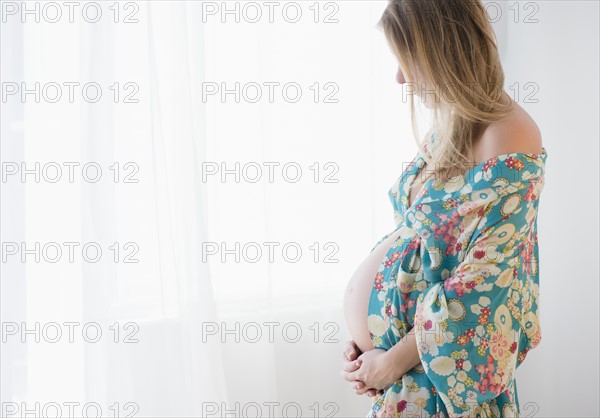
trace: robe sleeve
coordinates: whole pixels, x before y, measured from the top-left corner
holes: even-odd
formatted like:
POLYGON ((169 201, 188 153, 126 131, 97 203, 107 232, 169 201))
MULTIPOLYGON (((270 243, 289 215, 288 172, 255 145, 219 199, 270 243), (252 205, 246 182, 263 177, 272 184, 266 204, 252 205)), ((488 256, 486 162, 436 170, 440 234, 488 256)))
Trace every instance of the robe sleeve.
POLYGON ((536 183, 520 183, 521 188, 492 188, 477 193, 494 198, 477 207, 477 203, 467 202, 478 215, 471 218, 471 237, 464 249, 464 256, 452 266, 440 265, 433 272, 431 264, 425 268, 425 274, 435 278, 418 297, 414 325, 419 356, 426 373, 446 407, 450 417, 472 416, 480 407, 510 388, 514 380, 514 371, 523 360, 527 351, 538 344, 541 336, 537 319, 537 265, 532 255, 537 256, 537 194, 536 183))

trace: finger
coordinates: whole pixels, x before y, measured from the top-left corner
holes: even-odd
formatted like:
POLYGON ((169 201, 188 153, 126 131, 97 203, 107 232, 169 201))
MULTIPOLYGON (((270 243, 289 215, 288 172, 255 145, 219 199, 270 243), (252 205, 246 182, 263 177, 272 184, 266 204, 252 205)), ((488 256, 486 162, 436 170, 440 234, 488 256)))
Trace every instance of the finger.
POLYGON ((367 396, 372 397, 376 396, 378 393, 373 389, 369 389, 366 393, 367 396))
POLYGON ((346 379, 350 381, 355 381, 353 380, 360 381, 364 381, 363 376, 364 372, 365 371, 360 369, 362 368, 359 368, 354 371, 349 372, 345 372, 346 374, 346 379))
POLYGON ((362 364, 362 360, 357 360, 359 361, 349 361, 344 363, 344 367, 343 367, 346 372, 353 372, 359 369, 362 364))
POLYGON ((346 372, 343 370, 340 371, 340 376, 345 380, 349 381, 350 383, 352 380, 353 379, 349 379, 347 378, 348 372, 346 372))
POLYGON ((357 390, 362 390, 366 387, 365 386, 364 382, 357 380, 352 380, 354 381, 349 381, 349 383, 353 390, 355 390, 356 392, 357 388, 361 388, 357 390))
POLYGON ((357 357, 357 352, 355 344, 353 341, 347 341, 345 347, 344 352, 344 356, 346 360, 352 361, 356 359, 357 357))
POLYGON ((360 382, 359 382, 354 385, 355 391, 355 393, 358 395, 362 395, 366 393, 369 389, 364 383, 360 382))
POLYGON ((363 381, 361 380, 356 378, 355 376, 350 373, 343 370, 341 370, 340 373, 341 377, 345 380, 351 383, 360 381, 361 382, 363 381))

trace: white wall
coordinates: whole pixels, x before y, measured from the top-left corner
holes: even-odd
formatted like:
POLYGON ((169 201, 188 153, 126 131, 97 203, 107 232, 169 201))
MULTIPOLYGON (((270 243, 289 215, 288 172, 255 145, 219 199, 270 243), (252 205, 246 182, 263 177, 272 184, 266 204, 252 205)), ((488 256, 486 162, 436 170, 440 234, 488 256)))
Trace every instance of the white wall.
POLYGON ((539 103, 520 103, 535 119, 542 133, 542 141, 548 152, 545 190, 541 196, 538 222, 540 250, 540 304, 542 335, 541 345, 531 352, 517 375, 520 401, 522 406, 530 402, 540 405, 536 416, 600 416, 597 395, 599 391, 598 298, 599 290, 598 239, 599 75, 599 3, 595 1, 540 1, 537 15, 538 23, 507 23, 504 63, 508 87, 516 82, 534 82, 540 87, 535 96, 539 103))
MULTIPOLYGON (((599 152, 598 107, 598 2, 592 1, 487 2, 489 7, 499 6, 503 16, 494 24, 505 71, 507 92, 517 83, 519 96, 512 97, 533 116, 542 132, 544 148, 548 151, 546 185, 540 203, 539 219, 542 342, 517 371, 521 416, 552 417, 598 416, 598 293, 598 158, 599 152)), ((386 194, 391 182, 415 152, 409 133, 408 105, 399 102, 398 86, 394 82, 394 62, 380 33, 374 31, 370 42, 355 46, 356 58, 371 60, 370 66, 352 73, 365 77, 355 82, 361 86, 370 85, 371 97, 363 96, 363 106, 372 109, 359 120, 351 120, 364 128, 362 140, 371 145, 371 151, 361 156, 363 184, 354 183, 354 193, 341 217, 349 220, 348 235, 339 234, 346 256, 335 269, 337 283, 344 283, 357 262, 373 244, 367 238, 366 225, 370 225, 371 240, 377 240, 392 224, 392 214, 386 194), (370 196, 371 219, 365 219, 364 196, 370 196)), ((335 402, 339 410, 337 416, 362 416, 369 410, 369 398, 357 396, 339 377, 341 347, 347 336, 341 309, 341 294, 331 294, 331 306, 308 311, 304 309, 271 312, 281 322, 298 321, 306 330, 309 323, 330 321, 340 325, 339 344, 287 343, 281 342, 263 348, 248 346, 248 357, 255 359, 263 358, 262 349, 268 349, 276 359, 274 365, 266 362, 264 371, 275 379, 275 388, 239 371, 247 369, 235 346, 225 348, 228 370, 227 380, 242 379, 243 384, 229 388, 229 395, 236 400, 277 399, 283 403, 292 400, 306 407, 315 402, 335 402)), ((371 18, 375 23, 380 10, 364 3, 365 11, 371 10, 371 18)), ((262 316, 252 315, 252 320, 266 320, 262 316)), ((249 321, 243 315, 232 319, 249 321)), ((327 207, 336 203, 331 201, 323 204, 327 207)))

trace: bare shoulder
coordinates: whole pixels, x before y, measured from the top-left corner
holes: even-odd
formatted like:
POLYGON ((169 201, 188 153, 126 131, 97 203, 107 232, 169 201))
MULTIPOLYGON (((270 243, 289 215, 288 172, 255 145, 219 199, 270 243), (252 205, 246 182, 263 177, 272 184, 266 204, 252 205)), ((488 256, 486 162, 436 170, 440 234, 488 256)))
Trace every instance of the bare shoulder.
POLYGON ((474 155, 476 162, 480 162, 485 161, 499 155, 517 152, 522 153, 542 153, 542 146, 541 133, 537 125, 528 113, 517 104, 515 102, 513 113, 501 120, 493 123, 486 127, 475 146, 474 155))

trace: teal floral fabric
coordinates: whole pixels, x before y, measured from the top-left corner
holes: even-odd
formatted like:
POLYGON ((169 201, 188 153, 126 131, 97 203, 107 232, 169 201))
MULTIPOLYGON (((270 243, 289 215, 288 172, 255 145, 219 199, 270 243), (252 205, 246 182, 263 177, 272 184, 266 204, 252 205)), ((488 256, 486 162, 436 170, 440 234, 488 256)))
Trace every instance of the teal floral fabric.
MULTIPOLYGON (((445 182, 431 178, 424 183, 412 206, 408 208, 408 188, 426 163, 420 152, 391 188, 389 194, 394 210, 396 240, 380 264, 372 289, 369 306, 368 327, 374 347, 389 350, 414 326, 421 364, 412 369, 374 400, 367 417, 510 417, 520 414, 515 376, 515 371, 541 339, 539 316, 539 274, 537 224, 537 213, 540 195, 544 185, 544 175, 547 153, 544 147, 542 153, 532 154, 515 152, 494 157, 445 182)), ((375 245, 374 249, 391 234, 387 234, 375 245)))

